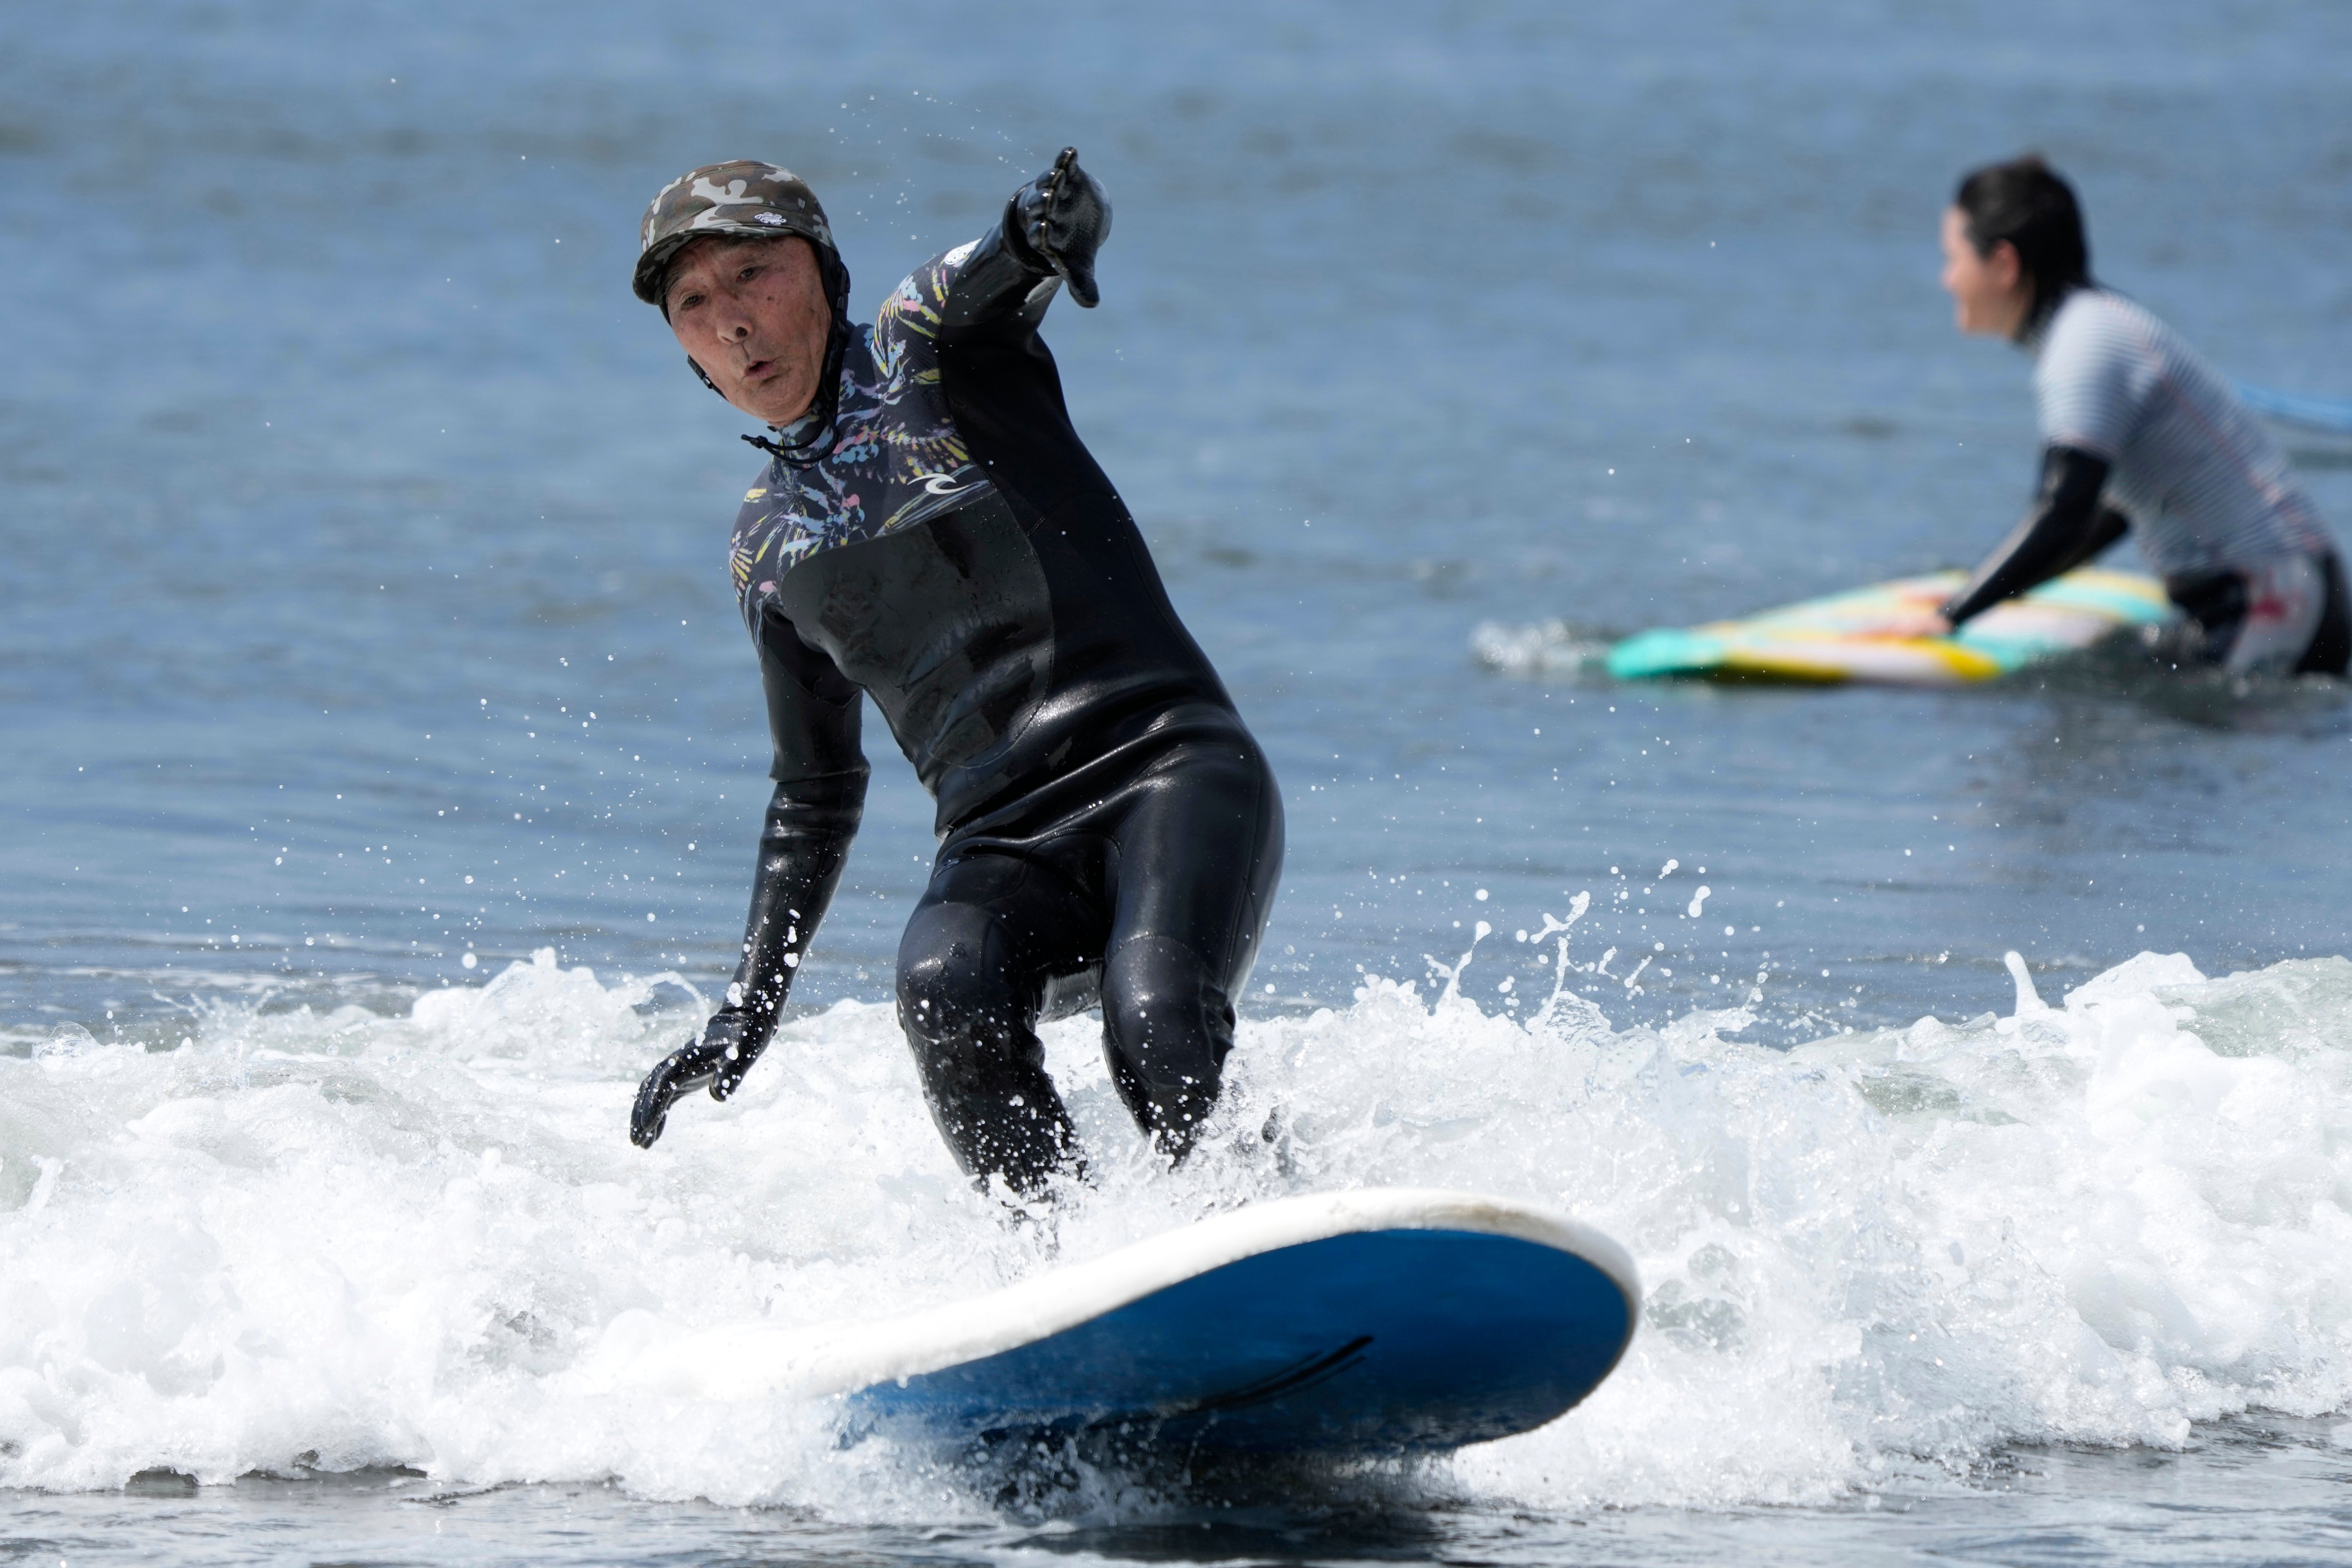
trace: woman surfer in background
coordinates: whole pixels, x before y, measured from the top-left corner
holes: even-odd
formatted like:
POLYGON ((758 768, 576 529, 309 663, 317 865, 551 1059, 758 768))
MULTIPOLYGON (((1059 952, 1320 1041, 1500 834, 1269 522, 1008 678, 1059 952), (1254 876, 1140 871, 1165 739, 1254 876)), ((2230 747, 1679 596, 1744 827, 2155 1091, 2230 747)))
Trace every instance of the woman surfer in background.
POLYGON ((2032 510, 1938 610, 1902 631, 1942 636, 1989 607, 2095 557, 2131 528, 2170 596, 2202 629, 2202 658, 2234 672, 2345 674, 2352 649, 2344 570, 2327 530, 2280 451, 2227 382, 2145 308, 2092 281, 2081 214, 2072 187, 2039 157, 2029 156, 1969 173, 1942 219, 1943 286, 1953 296, 1960 331, 2006 338, 2035 355, 2034 387, 2043 448, 2042 479, 2032 510))

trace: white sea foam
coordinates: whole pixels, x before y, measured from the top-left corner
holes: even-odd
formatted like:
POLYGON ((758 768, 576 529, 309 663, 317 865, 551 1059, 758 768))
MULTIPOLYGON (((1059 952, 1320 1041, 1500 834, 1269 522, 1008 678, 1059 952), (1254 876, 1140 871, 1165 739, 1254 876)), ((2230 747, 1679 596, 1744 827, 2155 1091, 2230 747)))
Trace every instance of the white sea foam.
POLYGON ((1490 620, 1478 623, 1470 635, 1469 647, 1473 658, 1485 668, 1522 676, 1580 671, 1600 668, 1605 661, 1611 640, 1583 633, 1563 621, 1556 619, 1538 624, 1511 625, 1490 620))
MULTIPOLYGON (((1347 1010, 1246 1023, 1217 1131, 1178 1174, 1147 1159, 1111 1092, 1085 1019, 1054 1026, 1048 1049, 1097 1163, 1098 1189, 1073 1194, 1051 1226, 1068 1262, 1257 1197, 1379 1183, 1494 1190, 1565 1209, 1627 1246, 1648 1289, 1643 1331, 1613 1380, 1561 1424, 1459 1456, 1445 1484, 1531 1506, 1814 1500, 1924 1469, 1961 1470, 2007 1441, 2179 1444, 2193 1422, 2258 1405, 2315 1416, 2352 1403, 2352 963, 2330 957, 2206 982, 2182 956, 2141 955, 2045 1008, 2024 989, 2018 1014, 1773 1049, 1740 1043, 1738 1012, 1618 1033, 1581 1001, 1525 1024, 1374 981, 1347 1010)), ((877 1443, 839 1449, 828 1405, 657 1397, 622 1374, 652 1350, 706 1329, 870 1317, 992 1289, 1045 1264, 1045 1234, 962 1187, 930 1127, 888 1007, 851 1003, 793 1025, 732 1103, 684 1102, 654 1152, 623 1136, 633 1081, 699 1003, 637 980, 607 985, 546 955, 481 985, 425 994, 407 1017, 214 1009, 181 1049, 152 1053, 58 1029, 31 1059, 0 1059, 0 1485, 102 1489, 159 1466, 203 1478, 401 1462, 464 1482, 611 1478, 646 1494, 791 1503, 849 1519, 981 1517, 993 1501, 877 1443)))

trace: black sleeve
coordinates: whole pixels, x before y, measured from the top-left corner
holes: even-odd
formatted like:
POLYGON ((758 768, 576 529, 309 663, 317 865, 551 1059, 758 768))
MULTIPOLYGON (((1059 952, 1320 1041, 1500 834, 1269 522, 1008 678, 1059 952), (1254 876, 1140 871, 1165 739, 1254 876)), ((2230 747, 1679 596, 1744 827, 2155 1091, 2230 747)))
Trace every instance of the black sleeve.
POLYGON ((761 1039, 772 1029, 797 967, 833 895, 861 815, 868 772, 859 743, 861 689, 842 675, 826 656, 803 643, 789 620, 768 611, 754 628, 773 745, 774 791, 763 822, 740 964, 726 999, 729 1009, 740 1009, 761 1039))
POLYGON ((2100 507, 2100 496, 2110 469, 2106 461, 2077 448, 2055 445, 2045 449, 2041 483, 2033 509, 1977 569, 1964 587, 1941 607, 1941 614, 1956 626, 1996 604, 2090 560, 2119 538, 2128 524, 2122 513, 2100 507))
POLYGON ((1070 420, 1056 366, 1038 328, 1063 279, 1023 237, 1019 206, 1034 184, 1013 195, 999 223, 982 237, 956 270, 941 307, 938 341, 943 388, 953 422, 973 457, 986 466, 992 483, 1027 528, 1051 519, 1060 527, 1088 508, 1125 517, 1115 489, 1085 447, 1070 420))
POLYGON ((956 272, 941 309, 942 326, 950 331, 993 322, 1010 323, 1034 332, 1061 282, 1052 268, 1022 238, 1008 205, 1008 215, 977 241, 956 272))
POLYGON ((2098 510, 2078 550, 2057 565, 2052 575, 2060 574, 2091 563, 2128 532, 2130 525, 2128 516, 2115 508, 2103 506, 2098 510))
POLYGON ((804 642, 788 617, 772 608, 761 611, 753 629, 772 745, 770 777, 782 785, 854 773, 862 779, 868 771, 860 745, 862 689, 843 675, 825 654, 804 642))

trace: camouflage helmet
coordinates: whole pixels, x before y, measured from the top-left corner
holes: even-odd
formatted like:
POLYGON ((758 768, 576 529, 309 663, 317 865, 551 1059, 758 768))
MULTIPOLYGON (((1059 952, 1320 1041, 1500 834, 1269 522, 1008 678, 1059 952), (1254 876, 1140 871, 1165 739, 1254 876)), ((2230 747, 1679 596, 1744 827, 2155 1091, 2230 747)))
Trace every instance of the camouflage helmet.
POLYGON ((758 161, 740 160, 697 168, 663 187, 649 205, 641 223, 641 249, 633 278, 634 291, 643 300, 666 308, 661 288, 667 265, 682 247, 705 235, 770 237, 795 234, 818 247, 821 260, 839 262, 828 222, 815 195, 805 183, 784 168, 758 161))

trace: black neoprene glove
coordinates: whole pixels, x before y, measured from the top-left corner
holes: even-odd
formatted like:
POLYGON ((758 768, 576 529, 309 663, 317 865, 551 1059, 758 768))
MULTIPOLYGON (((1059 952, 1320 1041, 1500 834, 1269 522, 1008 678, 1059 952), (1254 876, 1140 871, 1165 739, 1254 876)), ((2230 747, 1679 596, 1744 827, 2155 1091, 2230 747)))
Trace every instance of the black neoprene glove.
POLYGON ((775 1026, 772 1016, 763 1020, 738 1007, 724 1007, 709 1020, 700 1036, 662 1060, 643 1081, 633 1109, 630 1133, 633 1143, 648 1148, 663 1134, 667 1110, 677 1097, 707 1084, 712 1099, 724 1102, 736 1090, 746 1072, 765 1048, 775 1026))
POLYGON ((1093 309, 1100 299, 1094 270, 1096 254, 1110 232, 1112 215, 1109 202, 1098 183, 1077 164, 1076 148, 1066 146, 1050 170, 1014 194, 1008 204, 1003 229, 1008 249, 1036 270, 1059 274, 1080 306, 1093 309))

